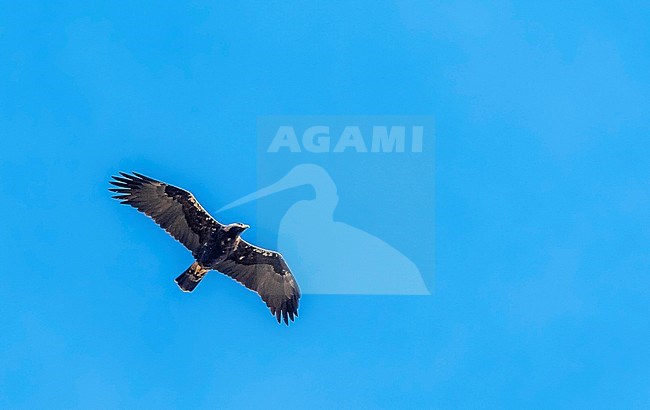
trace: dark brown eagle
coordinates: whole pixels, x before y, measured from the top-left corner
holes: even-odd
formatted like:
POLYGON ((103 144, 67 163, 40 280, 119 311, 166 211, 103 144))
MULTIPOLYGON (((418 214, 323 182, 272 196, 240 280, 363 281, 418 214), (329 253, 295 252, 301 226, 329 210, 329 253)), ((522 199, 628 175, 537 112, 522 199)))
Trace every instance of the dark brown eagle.
POLYGON ((216 270, 230 277, 259 294, 279 323, 283 320, 287 325, 298 313, 300 291, 297 283, 281 254, 254 246, 243 240, 239 235, 250 226, 239 223, 223 225, 207 213, 190 192, 134 172, 133 175, 120 172, 121 176, 113 176, 110 183, 118 188, 108 189, 116 194, 113 198, 133 207, 150 217, 162 228, 191 251, 195 261, 188 269, 174 280, 184 292, 192 292, 209 270, 216 270))

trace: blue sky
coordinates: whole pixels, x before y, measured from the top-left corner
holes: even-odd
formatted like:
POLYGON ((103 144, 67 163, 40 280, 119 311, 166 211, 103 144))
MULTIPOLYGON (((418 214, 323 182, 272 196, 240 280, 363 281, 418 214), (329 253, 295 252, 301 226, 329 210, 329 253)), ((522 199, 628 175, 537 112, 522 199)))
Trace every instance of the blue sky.
POLYGON ((424 2, 252 2, 246 6, 212 3, 32 2, 3 3, 0 19, 0 253, 3 263, 0 291, 0 406, 6 408, 174 408, 334 406, 376 408, 404 407, 471 408, 645 408, 649 407, 650 168, 648 164, 650 95, 650 9, 647 2, 424 2), (435 188, 435 279, 428 278, 432 297, 305 295, 298 321, 288 328, 276 325, 259 300, 228 279, 213 275, 189 298, 171 282, 191 262, 189 254, 144 217, 108 199, 107 179, 118 170, 134 170, 187 186, 211 210, 256 190, 256 120, 263 115, 434 115, 436 125, 435 188))

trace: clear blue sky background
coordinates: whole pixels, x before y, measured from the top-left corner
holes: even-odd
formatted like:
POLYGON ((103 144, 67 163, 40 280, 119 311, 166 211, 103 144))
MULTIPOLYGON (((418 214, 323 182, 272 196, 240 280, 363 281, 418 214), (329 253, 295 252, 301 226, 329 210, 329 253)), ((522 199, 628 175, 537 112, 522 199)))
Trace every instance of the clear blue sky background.
POLYGON ((650 9, 647 2, 526 1, 262 2, 236 6, 205 2, 4 2, 0 14, 0 370, 0 407, 118 407, 143 408, 263 406, 276 409, 316 403, 320 407, 448 407, 646 408, 650 406, 650 277, 650 123, 650 9), (230 280, 214 276, 189 298, 170 282, 190 261, 188 253, 144 217, 109 200, 106 179, 117 170, 137 170, 172 181, 187 181, 197 196, 214 209, 255 189, 256 117, 265 115, 432 114, 436 119, 436 271, 432 297, 305 296, 297 324, 279 327, 257 299, 230 280), (224 178, 222 170, 233 166, 239 170, 235 179, 224 178))

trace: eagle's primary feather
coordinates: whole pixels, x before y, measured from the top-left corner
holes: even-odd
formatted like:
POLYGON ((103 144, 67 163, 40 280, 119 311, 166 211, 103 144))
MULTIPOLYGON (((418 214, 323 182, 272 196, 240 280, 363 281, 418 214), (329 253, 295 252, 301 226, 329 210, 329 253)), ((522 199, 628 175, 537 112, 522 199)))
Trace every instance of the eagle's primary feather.
POLYGON ((110 183, 118 187, 109 190, 119 195, 112 197, 119 200, 124 204, 128 204, 150 217, 161 227, 192 252, 195 257, 203 244, 207 241, 211 232, 217 229, 222 229, 223 225, 219 223, 204 210, 191 193, 181 189, 134 172, 134 176, 120 172, 122 177, 114 176, 110 183))
POLYGON ((191 291, 205 275, 196 276, 198 272, 213 269, 231 277, 249 289, 257 292, 279 322, 283 320, 286 324, 296 316, 301 294, 297 283, 285 261, 279 253, 263 249, 250 244, 238 236, 244 228, 236 224, 237 231, 231 229, 232 225, 224 225, 215 220, 198 202, 191 193, 182 189, 134 172, 132 175, 120 172, 120 176, 113 176, 111 191, 117 194, 113 198, 131 206, 150 217, 162 228, 191 251, 197 261, 176 281, 183 290, 191 291), (191 275, 192 280, 182 279, 183 275, 191 275), (185 284, 191 284, 190 288, 185 284))
POLYGON ((281 254, 254 246, 241 240, 233 254, 228 258, 216 265, 216 270, 229 276, 245 286, 258 292, 266 304, 279 322, 281 318, 287 323, 287 314, 292 321, 297 314, 298 302, 301 295, 297 284, 281 254))

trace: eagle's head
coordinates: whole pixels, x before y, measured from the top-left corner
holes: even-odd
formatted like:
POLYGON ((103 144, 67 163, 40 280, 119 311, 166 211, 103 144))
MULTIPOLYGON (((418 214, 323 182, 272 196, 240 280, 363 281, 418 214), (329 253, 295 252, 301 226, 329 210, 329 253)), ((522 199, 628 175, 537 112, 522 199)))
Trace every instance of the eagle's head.
POLYGON ((224 229, 229 235, 235 237, 241 235, 241 233, 250 227, 249 225, 241 223, 234 223, 226 226, 224 229))

